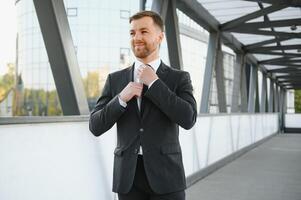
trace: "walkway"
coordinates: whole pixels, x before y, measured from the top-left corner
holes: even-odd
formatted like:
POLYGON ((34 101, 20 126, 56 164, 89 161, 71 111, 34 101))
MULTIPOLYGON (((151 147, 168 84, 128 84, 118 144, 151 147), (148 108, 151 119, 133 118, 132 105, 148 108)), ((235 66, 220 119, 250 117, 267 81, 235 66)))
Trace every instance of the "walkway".
POLYGON ((265 143, 255 148, 234 161, 193 185, 186 191, 187 200, 301 200, 301 134, 282 134, 272 138, 265 143))

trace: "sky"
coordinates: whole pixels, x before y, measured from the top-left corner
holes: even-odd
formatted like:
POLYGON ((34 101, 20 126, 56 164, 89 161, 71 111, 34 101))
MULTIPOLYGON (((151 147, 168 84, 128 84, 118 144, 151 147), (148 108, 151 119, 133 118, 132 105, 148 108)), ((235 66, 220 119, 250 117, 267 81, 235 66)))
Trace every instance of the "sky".
POLYGON ((17 27, 16 20, 16 13, 15 0, 3 0, 1 1, 0 12, 0 28, 1 26, 0 35, 0 75, 4 74, 6 70, 6 67, 7 63, 11 62, 15 62, 15 48, 17 27))

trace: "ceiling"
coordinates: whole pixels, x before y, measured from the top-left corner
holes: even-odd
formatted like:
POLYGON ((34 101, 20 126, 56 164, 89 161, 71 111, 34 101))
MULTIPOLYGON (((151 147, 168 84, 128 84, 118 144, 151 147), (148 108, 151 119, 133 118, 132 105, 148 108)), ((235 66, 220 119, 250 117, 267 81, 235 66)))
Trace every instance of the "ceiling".
POLYGON ((219 23, 219 29, 224 32, 229 32, 242 44, 242 48, 246 53, 251 54, 258 60, 258 64, 262 65, 266 70, 276 81, 280 85, 287 89, 301 89, 301 0, 197 0, 219 23))

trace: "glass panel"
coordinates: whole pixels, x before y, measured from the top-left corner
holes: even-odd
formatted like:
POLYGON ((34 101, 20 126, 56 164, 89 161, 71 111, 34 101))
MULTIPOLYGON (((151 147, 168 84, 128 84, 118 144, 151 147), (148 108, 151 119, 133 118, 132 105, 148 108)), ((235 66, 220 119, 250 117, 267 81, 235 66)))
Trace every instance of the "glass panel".
POLYGON ((131 66, 135 57, 131 53, 129 38, 129 17, 139 10, 139 1, 133 0, 114 1, 106 0, 96 1, 92 0, 82 1, 66 0, 64 1, 66 9, 77 7, 77 17, 68 17, 69 23, 74 44, 77 50, 77 56, 86 94, 90 109, 92 109, 101 93, 108 74, 115 71, 131 66))
POLYGON ((194 91, 194 96, 196 100, 197 104, 197 109, 199 112, 200 108, 201 97, 203 85, 203 80, 205 68, 207 50, 208 42, 208 32, 206 31, 200 26, 178 9, 177 11, 179 23, 180 35, 180 39, 182 52, 183 66, 183 70, 189 72, 190 74, 194 91))
MULTIPOLYGON (((12 115, 35 116, 61 115, 62 113, 57 93, 48 59, 35 10, 32 0, 21 0, 16 2, 15 6, 17 17, 17 55, 16 53, 17 61, 16 70, 18 75, 15 93, 14 114, 12 115)), ((70 14, 74 15, 74 10, 70 10, 70 14)))

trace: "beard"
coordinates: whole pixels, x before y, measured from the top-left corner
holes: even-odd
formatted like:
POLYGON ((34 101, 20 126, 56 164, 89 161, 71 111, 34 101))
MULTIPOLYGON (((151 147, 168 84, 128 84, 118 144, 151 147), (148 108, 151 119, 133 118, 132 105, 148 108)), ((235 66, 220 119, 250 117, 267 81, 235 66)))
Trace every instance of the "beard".
POLYGON ((154 44, 148 44, 144 42, 142 43, 142 42, 140 43, 144 45, 139 46, 134 45, 136 44, 132 44, 132 50, 134 54, 137 58, 145 58, 154 52, 156 49, 154 44))

